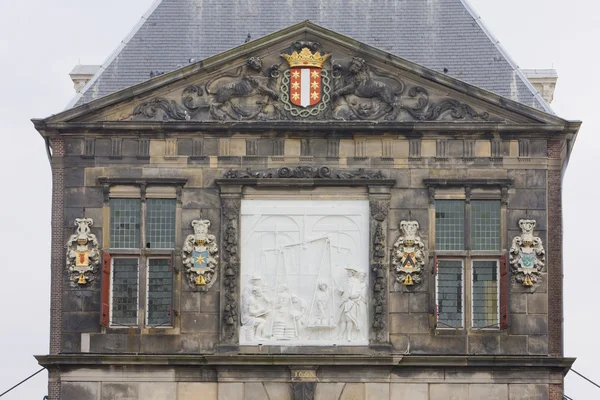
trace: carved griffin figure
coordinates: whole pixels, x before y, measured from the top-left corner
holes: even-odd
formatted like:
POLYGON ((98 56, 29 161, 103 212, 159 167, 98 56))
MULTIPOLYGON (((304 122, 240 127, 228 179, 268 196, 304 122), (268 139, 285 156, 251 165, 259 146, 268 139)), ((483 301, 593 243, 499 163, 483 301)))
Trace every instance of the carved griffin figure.
POLYGON ((397 282, 401 283, 407 286, 413 285, 422 281, 422 274, 425 263, 424 258, 424 254, 425 246, 418 233, 419 225, 418 221, 401 221, 400 228, 403 234, 397 240, 392 251, 392 264, 397 275, 397 282))
POLYGON ((99 245, 96 236, 91 232, 90 228, 93 224, 93 219, 89 218, 77 218, 74 223, 77 228, 75 234, 71 235, 67 242, 66 263, 68 271, 71 276, 70 280, 73 286, 84 286, 91 282, 95 277, 99 263, 99 245))
POLYGON ((537 281, 537 277, 543 269, 545 260, 545 251, 540 238, 534 235, 534 231, 536 224, 536 220, 530 220, 520 219, 519 224, 523 234, 514 237, 509 253, 510 257, 510 264, 514 274, 516 281, 528 287, 533 286, 537 281))
POLYGON ((183 258, 183 263, 189 280, 192 285, 205 287, 207 289, 215 282, 217 275, 218 248, 215 236, 207 232, 211 224, 209 220, 194 220, 191 225, 194 229, 194 233, 187 236, 182 248, 183 258))
POLYGON ((404 83, 396 78, 392 78, 399 84, 396 88, 391 85, 382 81, 374 79, 365 60, 358 57, 354 57, 345 71, 340 64, 334 64, 334 75, 344 75, 345 77, 343 84, 333 92, 333 100, 335 101, 343 96, 353 95, 359 98, 368 99, 372 100, 368 103, 360 103, 347 99, 349 108, 353 114, 349 119, 377 119, 385 115, 385 120, 395 120, 398 116, 400 109, 397 96, 403 92, 404 88, 404 83), (373 102, 373 99, 379 100, 380 104, 373 102))

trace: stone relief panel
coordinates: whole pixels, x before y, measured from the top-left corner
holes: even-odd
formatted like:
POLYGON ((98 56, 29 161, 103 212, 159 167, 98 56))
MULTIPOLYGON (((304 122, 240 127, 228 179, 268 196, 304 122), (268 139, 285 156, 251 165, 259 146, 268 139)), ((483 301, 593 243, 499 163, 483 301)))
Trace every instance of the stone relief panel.
POLYGON ((521 219, 518 226, 522 229, 522 234, 514 237, 509 253, 510 259, 510 264, 516 281, 528 287, 532 286, 537 282, 537 278, 542 271, 545 265, 545 251, 541 239, 533 234, 536 224, 536 220, 529 220, 521 219))
POLYGON ((369 205, 367 201, 273 201, 243 200, 241 215, 241 316, 240 345, 368 345, 369 263, 369 205))
POLYGON ((357 56, 348 58, 347 54, 334 54, 322 49, 320 43, 307 41, 295 41, 283 54, 260 57, 256 55, 249 57, 245 64, 233 72, 224 72, 203 82, 194 83, 183 89, 179 98, 155 97, 134 107, 130 114, 124 113, 118 117, 123 120, 235 121, 252 120, 360 120, 381 121, 490 120, 490 114, 476 110, 471 106, 421 86, 410 83, 393 72, 381 70, 364 58, 357 56))
POLYGON ((396 282, 409 286, 416 284, 421 283, 423 270, 425 265, 424 256, 425 246, 419 235, 419 223, 416 221, 401 221, 400 228, 402 234, 394 244, 392 252, 392 265, 397 275, 396 282))
POLYGON ((207 289, 211 287, 216 280, 218 273, 218 248, 216 238, 214 235, 207 233, 211 225, 210 220, 194 220, 191 224, 195 233, 187 236, 182 247, 183 262, 189 282, 193 285, 207 289))
POLYGON ((99 262, 99 244, 95 235, 91 232, 90 228, 93 224, 93 219, 89 218, 75 218, 76 233, 71 235, 67 243, 66 262, 67 269, 70 275, 71 286, 85 286, 94 280, 97 273, 99 262))

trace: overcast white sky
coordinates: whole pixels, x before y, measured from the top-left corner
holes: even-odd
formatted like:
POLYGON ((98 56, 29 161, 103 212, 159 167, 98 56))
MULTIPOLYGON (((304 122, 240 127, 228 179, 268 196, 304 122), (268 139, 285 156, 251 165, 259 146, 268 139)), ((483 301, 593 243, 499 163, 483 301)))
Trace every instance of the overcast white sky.
MULTIPOLYGON (((38 369, 33 354, 48 353, 51 177, 43 142, 29 121, 33 117, 44 117, 62 110, 74 93, 68 73, 80 60, 82 64, 101 64, 128 33, 154 0, 0 0, 0 132, 4 138, 4 145, 0 146, 0 177, 4 187, 0 210, 0 247, 4 261, 0 268, 0 302, 4 310, 0 323, 0 393, 38 369)), ((579 358, 573 368, 600 383, 600 347, 597 342, 599 324, 598 298, 594 297, 600 284, 595 232, 600 228, 600 214, 594 205, 600 194, 598 185, 600 145, 597 97, 600 93, 598 41, 600 37, 600 4, 592 0, 470 0, 473 6, 521 68, 555 68, 559 75, 553 108, 560 117, 584 121, 564 180, 565 274, 565 317, 566 355, 579 358)), ((2 399, 41 399, 47 392, 47 376, 44 372, 2 399)), ((567 378, 566 394, 575 400, 600 398, 600 390, 571 373, 567 378)))

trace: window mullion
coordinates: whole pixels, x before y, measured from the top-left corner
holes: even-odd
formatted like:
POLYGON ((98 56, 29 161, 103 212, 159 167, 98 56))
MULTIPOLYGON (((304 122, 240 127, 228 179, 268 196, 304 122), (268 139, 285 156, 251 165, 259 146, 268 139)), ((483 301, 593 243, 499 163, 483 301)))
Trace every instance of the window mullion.
POLYGON ((465 203, 464 218, 464 249, 468 251, 472 250, 472 240, 471 236, 472 232, 471 226, 472 216, 472 211, 470 195, 470 189, 468 188, 466 192, 467 194, 465 203))
POLYGON ((141 328, 143 328, 146 322, 147 298, 147 293, 148 281, 147 277, 148 263, 148 259, 145 252, 146 244, 147 203, 145 193, 145 187, 142 187, 141 200, 140 236, 140 244, 142 252, 139 261, 140 268, 139 269, 139 316, 138 320, 141 328))

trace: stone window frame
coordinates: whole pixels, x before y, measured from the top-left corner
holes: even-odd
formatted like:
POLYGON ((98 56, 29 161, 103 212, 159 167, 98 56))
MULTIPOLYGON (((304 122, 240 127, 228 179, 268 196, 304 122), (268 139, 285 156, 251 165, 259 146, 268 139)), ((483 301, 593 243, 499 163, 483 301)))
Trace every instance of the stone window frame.
MULTIPOLYGON (((392 179, 339 179, 301 178, 227 178, 214 181, 220 190, 221 208, 221 241, 222 245, 221 268, 224 273, 221 282, 221 317, 220 346, 226 349, 239 347, 239 332, 241 324, 239 312, 241 300, 240 286, 241 268, 239 256, 241 202, 244 197, 244 188, 249 186, 278 189, 283 187, 292 190, 320 187, 327 187, 334 191, 336 187, 364 187, 370 205, 369 238, 370 278, 369 287, 370 297, 369 314, 369 348, 391 350, 389 339, 389 292, 388 288, 389 276, 389 252, 387 248, 388 215, 391 197, 391 190, 396 181, 392 179), (382 233, 382 238, 377 236, 376 232, 382 233), (378 245, 384 247, 375 252, 378 245)), ((308 346, 306 351, 310 353, 314 352, 314 346, 308 346)), ((333 346, 322 346, 324 350, 333 346)), ((301 346, 298 351, 303 351, 301 346)), ((268 346, 272 348, 279 346, 268 346)))
POLYGON ((444 327, 439 325, 437 319, 437 308, 434 309, 435 329, 439 332, 460 330, 465 331, 481 331, 500 332, 508 328, 508 318, 509 276, 507 258, 508 245, 507 238, 508 227, 507 220, 508 190, 513 184, 513 179, 424 179, 423 183, 428 188, 429 196, 429 236, 434 278, 430 285, 430 292, 432 304, 437 304, 437 277, 438 259, 442 258, 446 260, 461 260, 463 265, 462 279, 463 311, 463 323, 461 327, 444 327), (499 323, 497 327, 473 327, 473 261, 496 260, 498 264, 499 323), (500 200, 500 250, 471 250, 471 200, 500 200), (465 245, 463 250, 436 250, 436 200, 463 200, 465 204, 464 237, 465 245))
POLYGON ((177 251, 180 247, 182 224, 181 216, 182 210, 182 190, 188 178, 138 178, 100 177, 96 180, 103 190, 103 246, 102 250, 103 266, 101 285, 101 325, 106 329, 114 330, 129 329, 136 329, 140 332, 147 333, 157 328, 166 333, 178 333, 176 321, 178 294, 181 289, 176 286, 177 278, 173 277, 172 300, 169 324, 148 325, 148 277, 149 259, 171 259, 171 269, 174 275, 179 272, 175 266, 177 251), (112 282, 113 270, 112 266, 114 258, 136 258, 138 262, 138 304, 137 325, 120 325, 112 323, 112 282), (110 199, 119 198, 140 198, 140 242, 138 248, 110 248, 110 199), (151 198, 162 199, 175 199, 174 247, 166 249, 147 249, 143 240, 146 234, 145 223, 147 217, 146 208, 147 196, 150 192, 151 198), (117 194, 112 190, 116 187, 126 188, 129 192, 117 194), (171 192, 164 194, 160 191, 171 192))

